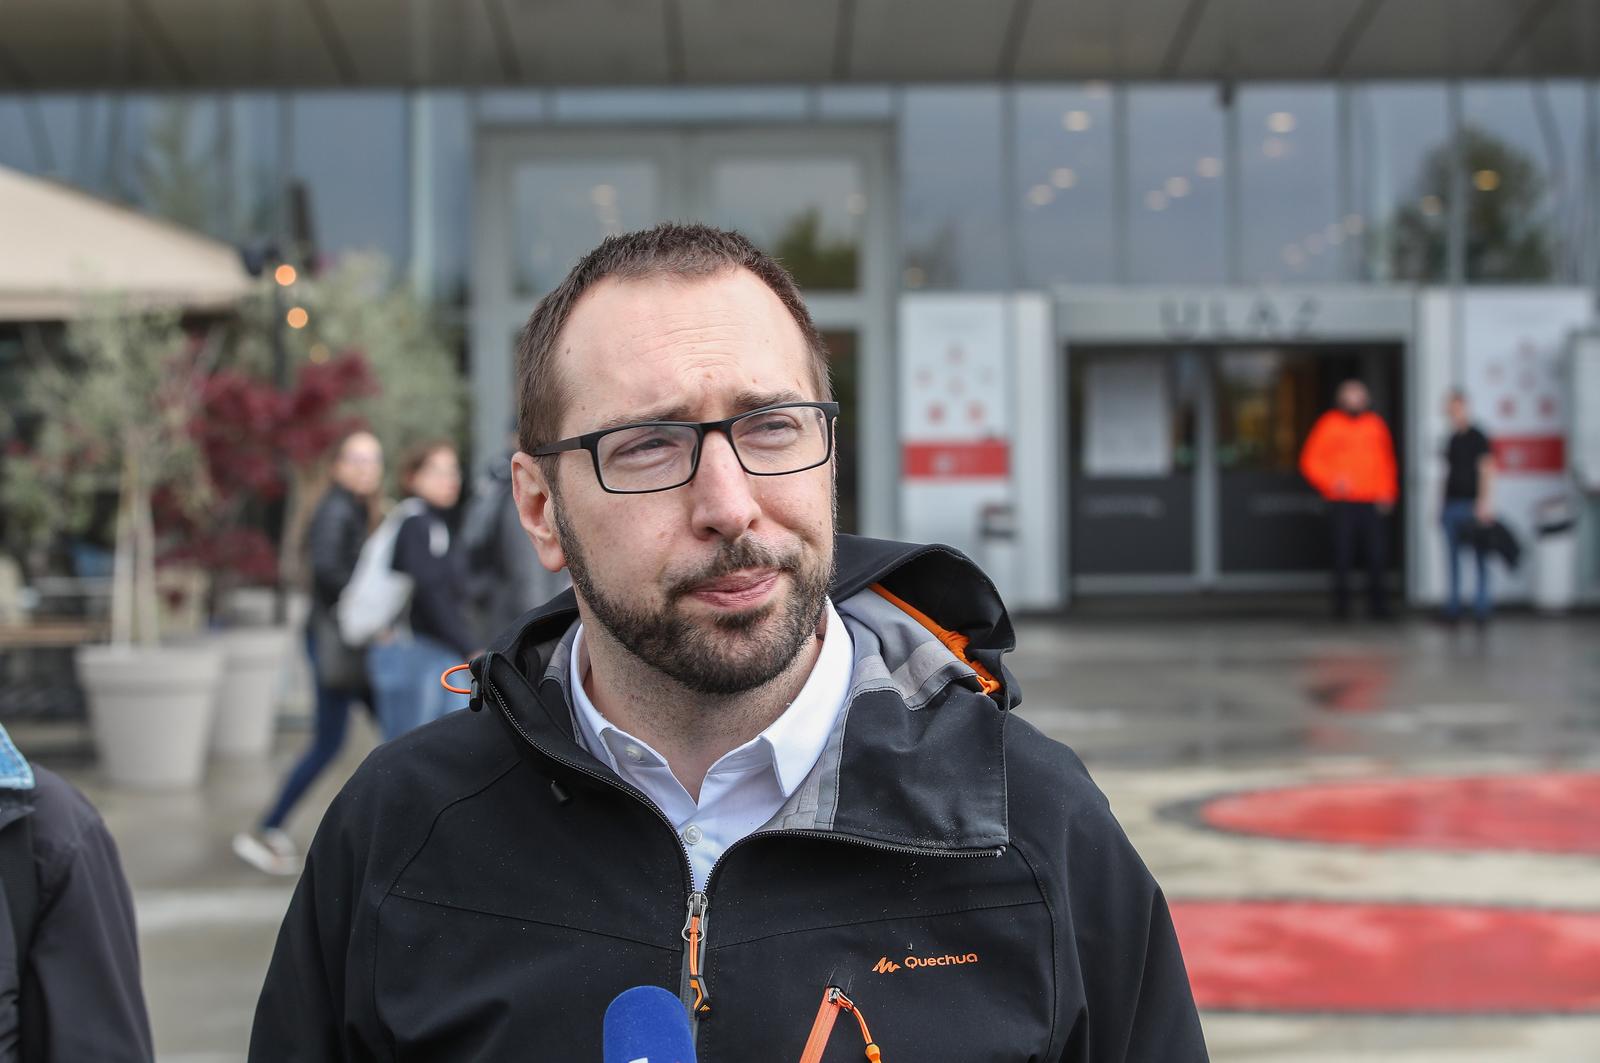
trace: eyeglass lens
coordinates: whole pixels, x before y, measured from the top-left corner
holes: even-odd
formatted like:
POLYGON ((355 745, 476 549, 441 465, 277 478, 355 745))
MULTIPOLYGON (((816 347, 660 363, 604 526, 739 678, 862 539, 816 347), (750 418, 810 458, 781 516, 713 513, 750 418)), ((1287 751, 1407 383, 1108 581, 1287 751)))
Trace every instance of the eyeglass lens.
MULTIPOLYGON (((619 491, 644 491, 664 489, 685 483, 693 475, 698 434, 696 428, 673 425, 641 425, 618 429, 600 438, 596 450, 602 483, 609 489, 619 491)), ((827 414, 817 408, 796 406, 760 411, 741 418, 731 425, 732 445, 742 466, 750 473, 771 475, 795 472, 820 464, 828 454, 827 414)))

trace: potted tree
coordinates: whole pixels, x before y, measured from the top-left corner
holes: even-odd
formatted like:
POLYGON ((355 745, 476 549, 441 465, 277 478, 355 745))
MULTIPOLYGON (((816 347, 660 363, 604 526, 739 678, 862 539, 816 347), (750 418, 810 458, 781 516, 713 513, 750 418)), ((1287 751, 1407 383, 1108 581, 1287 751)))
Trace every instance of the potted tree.
POLYGON ((38 525, 58 531, 84 525, 95 498, 110 494, 116 501, 109 644, 81 646, 77 660, 102 769, 113 784, 153 788, 192 786, 202 777, 223 657, 214 647, 163 645, 153 498, 161 491, 196 513, 206 504, 208 483, 188 427, 218 345, 187 333, 176 313, 100 302, 67 326, 65 352, 34 367, 23 382, 25 401, 42 416, 33 448, 13 455, 6 491, 28 498, 38 525))
POLYGON ((346 433, 365 426, 365 420, 349 411, 348 403, 376 392, 377 383, 361 355, 348 351, 322 362, 301 363, 288 390, 282 392, 258 372, 236 365, 209 374, 191 431, 200 448, 210 481, 212 502, 204 519, 196 519, 181 506, 173 506, 168 522, 183 529, 175 556, 197 564, 213 574, 210 615, 218 622, 209 636, 225 653, 224 685, 227 695, 219 700, 211 747, 220 756, 258 756, 270 753, 294 639, 290 625, 271 623, 271 606, 253 609, 244 603, 252 591, 268 593, 280 577, 281 564, 274 537, 268 533, 272 505, 284 499, 291 479, 302 478, 326 458, 346 433))

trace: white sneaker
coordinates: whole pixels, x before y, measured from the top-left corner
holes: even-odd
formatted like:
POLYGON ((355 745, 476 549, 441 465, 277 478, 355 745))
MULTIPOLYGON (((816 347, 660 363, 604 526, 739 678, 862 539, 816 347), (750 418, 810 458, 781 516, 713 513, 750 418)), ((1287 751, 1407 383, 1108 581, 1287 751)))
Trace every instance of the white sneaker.
POLYGON ((236 855, 250 865, 267 874, 282 876, 290 876, 298 874, 301 868, 301 862, 297 848, 292 840, 284 831, 277 829, 240 832, 232 838, 232 848, 236 855))

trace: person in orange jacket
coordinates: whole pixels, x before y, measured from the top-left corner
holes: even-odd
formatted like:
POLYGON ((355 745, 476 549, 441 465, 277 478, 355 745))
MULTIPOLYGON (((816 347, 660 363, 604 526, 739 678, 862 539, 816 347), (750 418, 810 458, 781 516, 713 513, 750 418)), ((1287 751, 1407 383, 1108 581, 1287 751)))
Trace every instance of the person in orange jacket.
POLYGON ((1359 539, 1367 566, 1369 609, 1375 619, 1389 616, 1384 584, 1387 561, 1387 517, 1392 513, 1398 492, 1397 467, 1391 433, 1383 418, 1371 410, 1368 389, 1360 380, 1350 379, 1339 385, 1336 408, 1322 415, 1312 428, 1300 455, 1300 471, 1329 504, 1334 541, 1334 611, 1340 619, 1348 617, 1350 573, 1359 539))

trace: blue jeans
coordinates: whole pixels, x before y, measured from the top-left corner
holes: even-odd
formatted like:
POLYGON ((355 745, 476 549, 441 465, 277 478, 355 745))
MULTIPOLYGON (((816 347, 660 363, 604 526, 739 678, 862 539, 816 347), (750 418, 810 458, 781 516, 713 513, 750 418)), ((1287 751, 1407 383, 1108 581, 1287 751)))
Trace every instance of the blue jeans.
POLYGON ((1460 552, 1466 548, 1472 548, 1476 558, 1476 594, 1473 607, 1475 615, 1481 618, 1487 617, 1491 610, 1487 554, 1477 545, 1475 535, 1479 524, 1474 500, 1457 499, 1445 501, 1441 522, 1445 534, 1448 554, 1448 597, 1445 615, 1452 617, 1459 616, 1461 611, 1461 579, 1460 552))
MULTIPOLYGON (((330 690, 316 683, 315 688, 315 715, 312 742, 286 779, 277 799, 260 825, 265 829, 278 829, 308 788, 337 756, 344 740, 350 707, 358 699, 356 694, 330 690)), ((313 680, 317 673, 317 650, 312 630, 308 627, 305 634, 306 653, 310 661, 313 680)))
POLYGON ((372 646, 367 650, 367 668, 372 683, 378 719, 384 739, 389 740, 453 711, 467 706, 467 697, 444 690, 439 679, 443 672, 454 665, 464 663, 457 652, 427 636, 401 636, 372 646))

